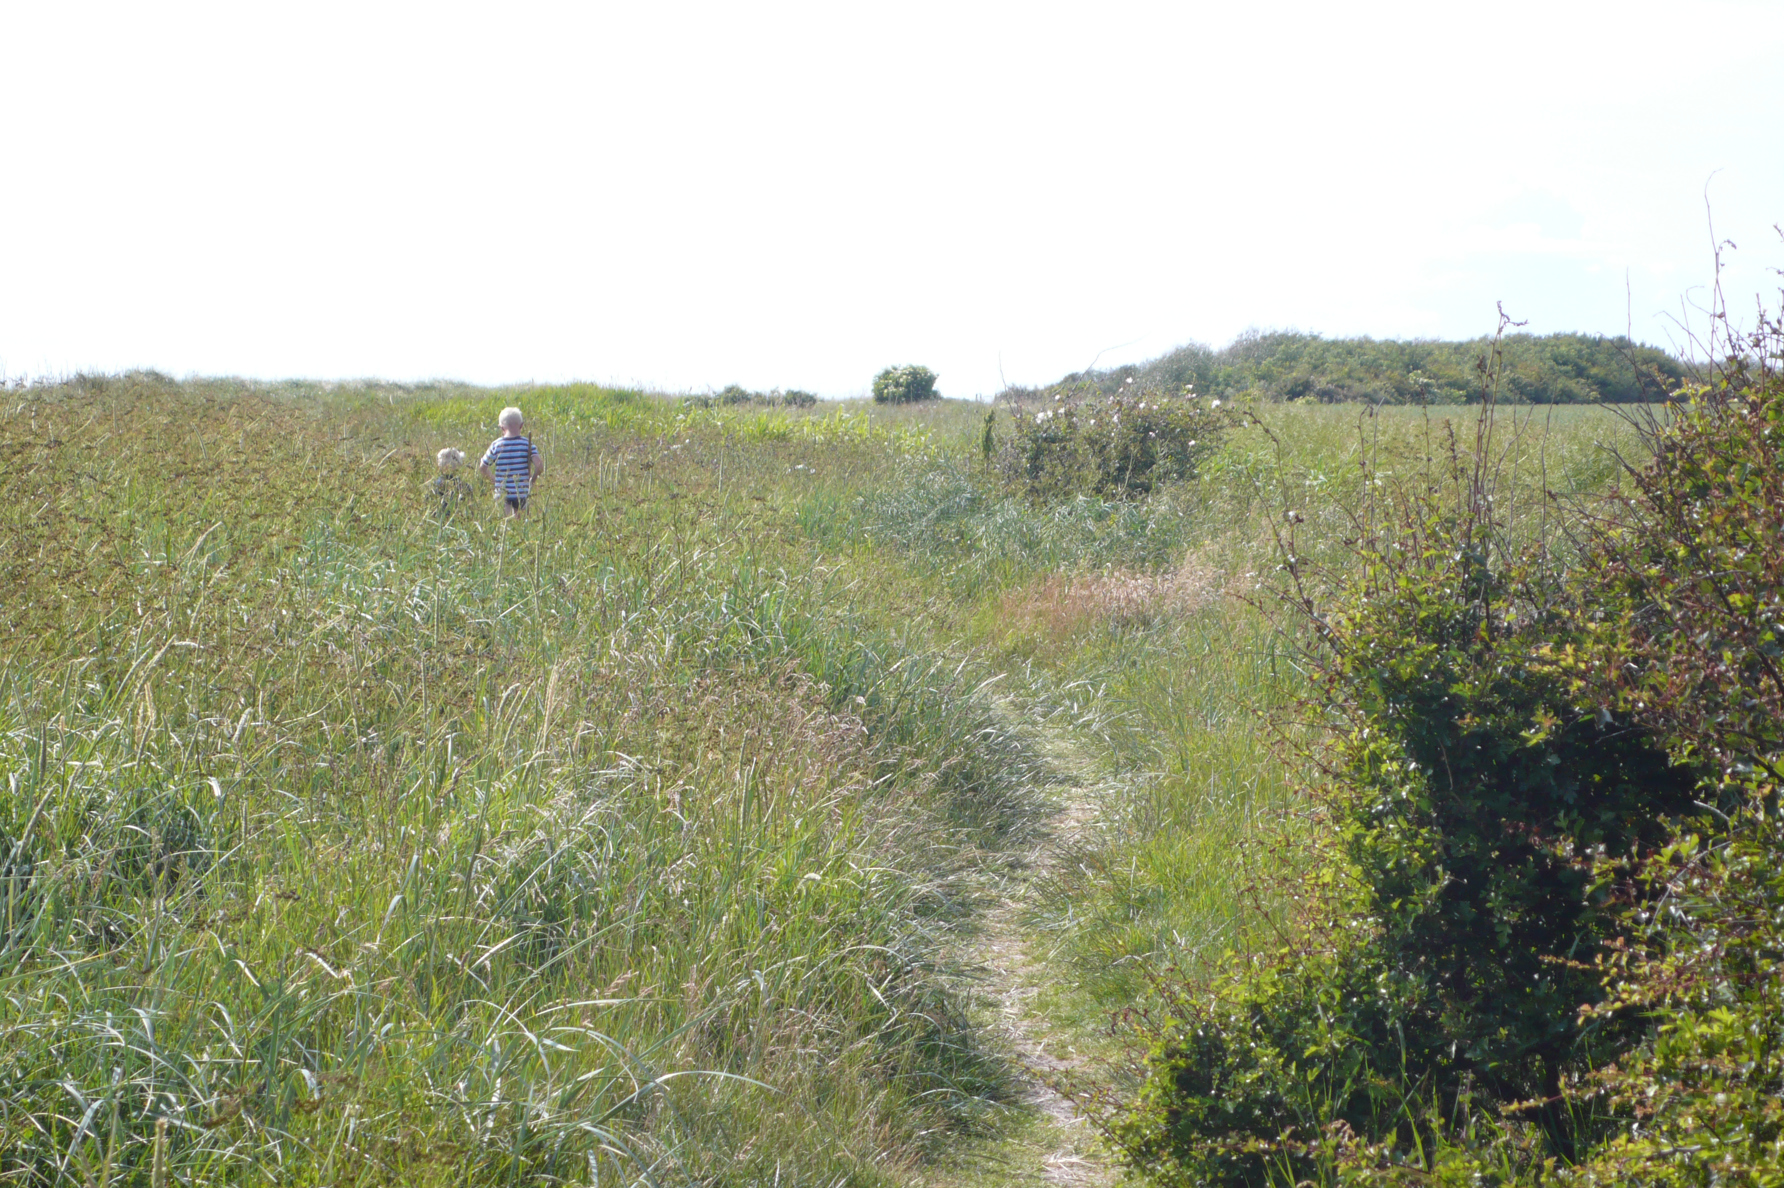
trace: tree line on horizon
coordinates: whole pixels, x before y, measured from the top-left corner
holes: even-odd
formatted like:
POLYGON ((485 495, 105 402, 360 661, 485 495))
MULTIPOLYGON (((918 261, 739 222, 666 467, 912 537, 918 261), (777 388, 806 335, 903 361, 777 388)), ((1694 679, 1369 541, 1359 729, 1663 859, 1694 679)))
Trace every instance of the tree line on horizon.
MULTIPOLYGON (((1226 399, 1241 397, 1273 402, 1290 401, 1458 404, 1479 400, 1493 343, 1489 337, 1461 341, 1334 338, 1294 331, 1247 331, 1222 349, 1191 342, 1145 363, 1073 373, 1043 388, 1008 387, 998 400, 1016 403, 1062 396, 1110 395, 1127 384, 1142 381, 1176 391, 1191 386, 1200 394, 1226 399)), ((1638 403, 1662 400, 1691 376, 1687 364, 1665 351, 1618 336, 1558 333, 1545 335, 1511 334, 1499 341, 1502 358, 1496 376, 1498 400, 1531 404, 1638 403)))

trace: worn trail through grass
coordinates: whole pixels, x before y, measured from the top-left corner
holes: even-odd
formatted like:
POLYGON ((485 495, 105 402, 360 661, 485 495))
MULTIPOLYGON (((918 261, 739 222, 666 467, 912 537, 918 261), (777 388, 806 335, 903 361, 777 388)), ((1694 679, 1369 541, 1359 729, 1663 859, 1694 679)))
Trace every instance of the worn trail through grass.
MULTIPOLYGON (((1043 1012, 1037 1002, 1051 976, 1045 937, 1032 926, 1034 911, 1046 885, 1098 824, 1107 787, 1090 756, 1060 727, 1043 722, 1036 741, 1054 775, 1055 812, 1033 839, 1000 869, 986 872, 988 905, 970 945, 968 960, 982 975, 976 1012, 997 1041, 1013 1055, 1024 1103, 1033 1113, 1033 1121, 988 1156, 982 1182, 989 1184, 1040 1184, 1093 1188, 1114 1183, 1115 1169, 1072 1103, 1049 1083, 1059 1074, 1078 1070, 1087 1059, 1085 1037, 1043 1012)), ((1006 701, 999 703, 1000 714, 1012 722, 1022 719, 1020 708, 1006 701)))

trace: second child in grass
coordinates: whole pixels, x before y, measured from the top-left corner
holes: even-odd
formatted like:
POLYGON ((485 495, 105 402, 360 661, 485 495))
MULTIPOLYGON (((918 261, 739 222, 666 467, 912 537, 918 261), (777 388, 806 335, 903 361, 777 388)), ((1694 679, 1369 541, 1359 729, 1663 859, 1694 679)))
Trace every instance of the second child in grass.
POLYGON ((515 407, 506 407, 497 419, 503 435, 490 445, 480 461, 479 472, 494 483, 497 494, 505 499, 511 518, 525 513, 533 480, 545 472, 539 449, 523 434, 524 422, 521 411, 515 407))

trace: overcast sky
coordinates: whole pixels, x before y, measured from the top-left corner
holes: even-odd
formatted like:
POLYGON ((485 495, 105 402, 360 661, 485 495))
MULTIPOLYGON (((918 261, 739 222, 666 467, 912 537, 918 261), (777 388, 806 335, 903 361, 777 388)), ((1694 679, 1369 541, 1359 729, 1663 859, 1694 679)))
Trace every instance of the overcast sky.
POLYGON ((1624 332, 1666 346, 1679 308, 1712 276, 1706 186, 1719 235, 1737 244, 1725 282, 1733 295, 1776 290, 1784 207, 1784 3, 1320 3, 448 4, 0 3, 0 378, 151 367, 175 374, 508 381, 585 379, 691 391, 733 383, 859 395, 883 365, 923 362, 959 397, 1155 355, 1190 339, 1218 345, 1249 326, 1335 335, 1470 337, 1493 330, 1496 299, 1534 331, 1624 332))

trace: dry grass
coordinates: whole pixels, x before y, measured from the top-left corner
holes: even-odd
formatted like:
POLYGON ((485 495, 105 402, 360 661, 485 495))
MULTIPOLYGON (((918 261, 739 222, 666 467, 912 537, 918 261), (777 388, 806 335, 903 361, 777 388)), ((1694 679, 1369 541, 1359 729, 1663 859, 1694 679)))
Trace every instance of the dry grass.
POLYGON ((1051 574, 999 597, 998 619, 1011 633, 1037 635, 1053 640, 1066 640, 1096 628, 1146 626, 1168 619, 1185 617, 1213 605, 1223 596, 1228 578, 1199 556, 1191 555, 1173 568, 1157 573, 1120 569, 1076 575, 1051 574))

